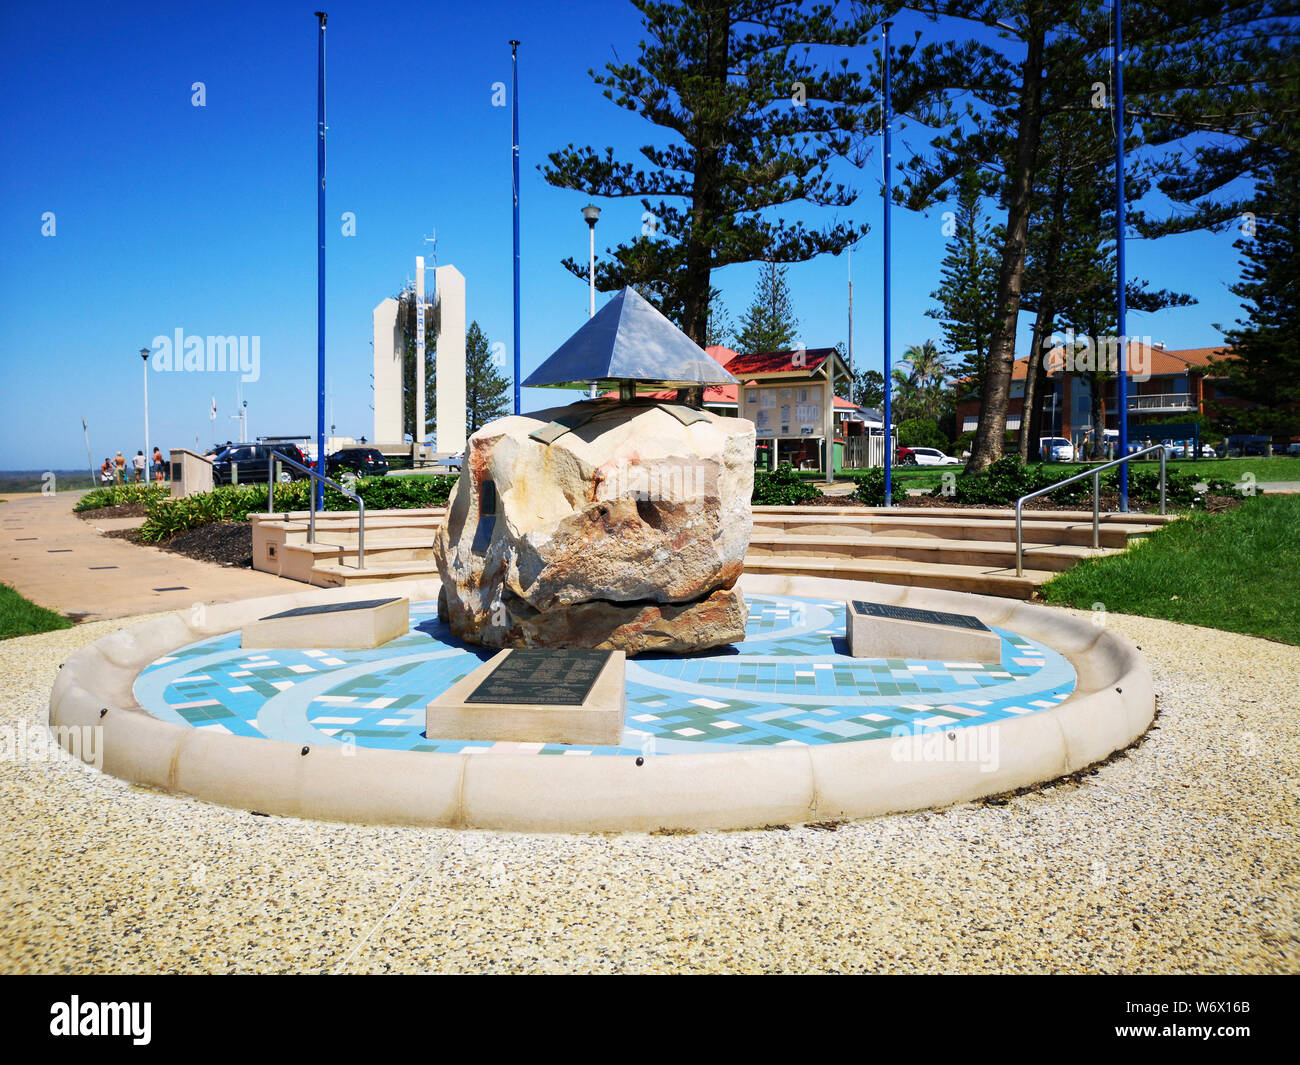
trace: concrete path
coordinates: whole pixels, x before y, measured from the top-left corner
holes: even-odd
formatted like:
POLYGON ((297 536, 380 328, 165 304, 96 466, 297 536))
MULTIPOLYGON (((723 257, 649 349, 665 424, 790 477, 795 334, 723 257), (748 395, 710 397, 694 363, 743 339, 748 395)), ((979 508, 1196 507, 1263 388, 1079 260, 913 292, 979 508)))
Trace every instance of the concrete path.
POLYGON ((63 492, 52 495, 7 493, 0 504, 0 580, 39 605, 84 620, 110 619, 189 607, 198 602, 210 603, 303 590, 301 583, 255 571, 222 567, 153 548, 106 537, 102 532, 136 526, 142 519, 82 520, 71 511, 81 493, 63 492))

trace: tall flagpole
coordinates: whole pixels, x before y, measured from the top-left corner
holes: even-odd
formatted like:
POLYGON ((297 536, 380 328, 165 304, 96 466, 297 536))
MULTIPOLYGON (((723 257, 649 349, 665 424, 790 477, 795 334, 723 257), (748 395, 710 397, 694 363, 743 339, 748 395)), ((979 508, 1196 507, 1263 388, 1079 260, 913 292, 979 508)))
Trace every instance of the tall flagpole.
POLYGON ((520 41, 512 40, 512 102, 513 204, 513 246, 514 346, 513 413, 521 414, 521 394, 520 390, 521 372, 520 281, 520 226, 519 203, 519 124, 517 50, 520 41))
POLYGON ((883 427, 885 440, 884 455, 884 507, 891 506, 892 490, 893 439, 891 429, 891 297, 890 256, 891 252, 890 229, 891 173, 892 169, 890 68, 889 33, 892 23, 887 20, 883 26, 884 47, 882 124, 883 128, 884 182, 883 232, 884 250, 883 303, 884 386, 883 427))
MULTIPOLYGON (((326 12, 315 12, 319 24, 318 47, 318 313, 318 379, 316 472, 323 475, 325 471, 325 417, 326 395, 325 370, 325 285, 326 271, 325 248, 325 163, 326 141, 325 76, 326 12)), ((314 509, 323 509, 323 482, 316 481, 314 496, 314 509)))
MULTIPOLYGON (((1125 193, 1123 56, 1121 0, 1114 0, 1114 38, 1116 81, 1115 85, 1116 137, 1116 228, 1117 250, 1117 324, 1118 364, 1117 368, 1118 436, 1119 457, 1128 455, 1127 387, 1128 362, 1126 316, 1125 223, 1126 206, 1125 193)), ((1129 509, 1129 471, 1126 463, 1119 466, 1120 510, 1126 513, 1129 509)), ((1104 433, 1104 424, 1100 429, 1104 433)))

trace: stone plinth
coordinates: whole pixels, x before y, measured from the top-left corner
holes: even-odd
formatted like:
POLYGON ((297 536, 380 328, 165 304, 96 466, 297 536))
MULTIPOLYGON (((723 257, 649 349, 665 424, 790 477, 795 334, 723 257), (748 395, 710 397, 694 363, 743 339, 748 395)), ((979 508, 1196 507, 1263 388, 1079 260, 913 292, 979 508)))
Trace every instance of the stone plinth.
POLYGON ((247 624, 242 629, 241 648, 315 648, 372 649, 404 635, 409 631, 409 599, 401 597, 300 607, 268 616, 247 624))
POLYGON ((449 501, 447 518, 435 541, 435 556, 446 594, 446 620, 457 637, 487 646, 613 648, 633 654, 649 651, 684 652, 743 640, 746 609, 734 586, 741 573, 751 530, 754 427, 747 421, 645 402, 595 401, 497 420, 471 436, 461 477, 449 501))
POLYGON ((622 651, 511 650, 501 652, 426 705, 426 736, 432 738, 618 746, 621 740, 626 707, 625 656, 622 651))
POLYGON ((182 497, 198 493, 209 492, 213 489, 213 469, 212 460, 191 450, 172 448, 169 455, 171 469, 170 482, 170 493, 172 497, 182 497))
POLYGON ((1001 663, 1001 638, 973 615, 956 614, 850 600, 846 605, 846 632, 850 655, 857 657, 879 659, 940 659, 951 662, 1001 663))

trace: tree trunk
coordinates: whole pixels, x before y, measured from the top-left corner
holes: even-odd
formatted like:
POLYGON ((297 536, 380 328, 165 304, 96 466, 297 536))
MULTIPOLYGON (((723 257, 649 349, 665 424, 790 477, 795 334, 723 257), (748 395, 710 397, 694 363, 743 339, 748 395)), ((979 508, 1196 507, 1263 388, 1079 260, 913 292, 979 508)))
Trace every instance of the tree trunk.
POLYGON ((1054 314, 1049 293, 1045 290, 1040 296, 1031 339, 1031 349, 1029 353, 1021 417, 1021 426, 1018 441, 1018 454, 1022 463, 1028 463, 1031 444, 1041 414, 1046 377, 1043 341, 1050 335, 1054 314))
POLYGON ((1026 39, 1027 52, 1022 71, 1014 167, 1008 206, 1006 232, 998 286, 998 312, 991 335, 987 377, 982 388, 980 418, 967 472, 978 472, 1002 457, 1025 261, 1028 227, 1041 122, 1045 20, 1040 2, 1031 4, 1026 39))
MULTIPOLYGON (((696 158, 691 207, 691 230, 686 244, 683 282, 681 290, 683 296, 682 319, 683 331, 700 347, 707 346, 709 301, 711 292, 712 231, 718 212, 720 154, 723 142, 721 120, 711 112, 702 118, 697 111, 694 147, 696 158)), ((704 72, 707 83, 717 91, 726 85, 730 34, 730 11, 728 6, 720 5, 708 13, 708 39, 704 72)))

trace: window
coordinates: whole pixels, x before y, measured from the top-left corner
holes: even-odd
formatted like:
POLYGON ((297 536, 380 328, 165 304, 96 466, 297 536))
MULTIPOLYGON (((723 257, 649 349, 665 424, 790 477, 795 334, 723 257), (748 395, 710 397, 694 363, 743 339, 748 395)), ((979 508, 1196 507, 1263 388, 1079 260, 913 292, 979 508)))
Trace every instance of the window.
POLYGON ((758 401, 758 389, 751 389, 746 391, 746 402, 749 404, 756 404, 758 401))
POLYGON ((797 401, 798 403, 803 404, 807 403, 808 399, 808 389, 803 388, 798 390, 797 401))

